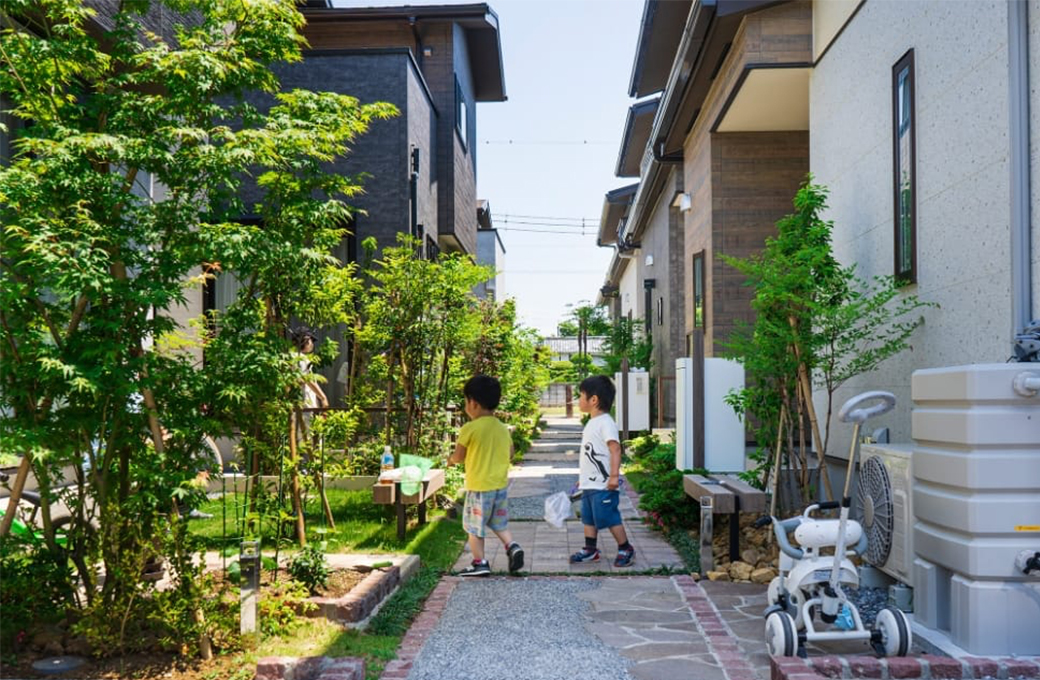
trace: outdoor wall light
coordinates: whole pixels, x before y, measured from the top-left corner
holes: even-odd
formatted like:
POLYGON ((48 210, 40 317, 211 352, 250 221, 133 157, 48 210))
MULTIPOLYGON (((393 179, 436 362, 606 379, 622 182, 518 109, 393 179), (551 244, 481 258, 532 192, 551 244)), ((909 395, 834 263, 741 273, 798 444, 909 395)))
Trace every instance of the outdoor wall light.
POLYGON ((692 207, 692 198, 690 194, 686 193, 681 193, 678 198, 678 208, 681 212, 685 212, 689 211, 692 207))

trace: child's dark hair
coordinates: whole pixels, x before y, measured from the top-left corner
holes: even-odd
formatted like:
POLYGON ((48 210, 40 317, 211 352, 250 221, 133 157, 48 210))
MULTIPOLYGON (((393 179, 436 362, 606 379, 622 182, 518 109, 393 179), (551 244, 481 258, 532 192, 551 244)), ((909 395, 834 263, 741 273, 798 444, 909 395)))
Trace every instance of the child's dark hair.
POLYGON ((501 397, 501 386, 498 379, 490 376, 482 375, 476 375, 466 382, 463 389, 464 396, 475 401, 484 408, 490 411, 494 411, 499 405, 501 397))
POLYGON ((599 409, 604 412, 609 412, 614 402, 616 391, 615 387, 611 380, 605 375, 593 375, 583 380, 580 384, 579 391, 585 394, 586 398, 597 397, 599 409))

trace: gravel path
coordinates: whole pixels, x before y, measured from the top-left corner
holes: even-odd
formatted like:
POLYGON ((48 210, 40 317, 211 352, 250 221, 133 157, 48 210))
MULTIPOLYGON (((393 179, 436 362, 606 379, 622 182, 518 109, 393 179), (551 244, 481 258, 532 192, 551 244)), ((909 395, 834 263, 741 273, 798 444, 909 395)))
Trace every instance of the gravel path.
POLYGON ((549 495, 562 491, 566 492, 576 485, 578 480, 577 466, 570 462, 539 462, 538 465, 551 467, 553 471, 544 476, 549 488, 547 493, 530 496, 509 496, 509 509, 510 519, 517 520, 539 520, 543 519, 545 498, 549 495))
POLYGON ((456 588, 437 627, 427 640, 412 666, 407 680, 443 680, 449 678, 465 678, 469 680, 569 680, 575 676, 609 680, 632 680, 626 669, 629 662, 584 627, 583 614, 590 608, 588 603, 575 596, 579 593, 601 587, 593 580, 558 581, 495 578, 463 581, 456 588))

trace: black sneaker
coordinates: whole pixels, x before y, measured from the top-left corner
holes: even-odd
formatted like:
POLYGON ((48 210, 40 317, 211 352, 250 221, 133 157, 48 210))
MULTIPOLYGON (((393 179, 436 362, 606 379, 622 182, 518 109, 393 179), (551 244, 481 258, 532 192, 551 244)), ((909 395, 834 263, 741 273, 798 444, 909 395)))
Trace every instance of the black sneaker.
POLYGON ((491 573, 489 564, 486 559, 479 561, 473 561, 469 567, 461 571, 459 575, 463 577, 488 577, 491 573))
POLYGON ((524 551, 518 543, 512 542, 507 550, 508 560, 508 568, 510 573, 515 573, 522 569, 524 565, 524 551))

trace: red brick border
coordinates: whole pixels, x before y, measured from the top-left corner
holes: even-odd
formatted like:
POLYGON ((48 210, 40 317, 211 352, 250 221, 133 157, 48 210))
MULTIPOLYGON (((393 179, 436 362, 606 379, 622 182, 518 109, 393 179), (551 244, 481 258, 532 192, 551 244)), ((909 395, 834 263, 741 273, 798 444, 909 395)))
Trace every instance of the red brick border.
POLYGON ((990 677, 1005 680, 1040 678, 1040 657, 1002 658, 976 657, 952 658, 928 655, 910 657, 876 658, 868 656, 841 657, 835 656, 823 656, 806 659, 773 657, 771 661, 771 680, 808 680, 872 678, 883 680, 902 680, 911 679, 934 680, 972 680, 990 677))
POLYGON ((306 616, 314 618, 323 616, 332 621, 342 623, 354 623, 364 620, 401 582, 401 565, 395 565, 384 570, 380 569, 372 571, 344 596, 339 598, 317 597, 308 598, 308 602, 314 603, 317 607, 308 611, 306 616))
POLYGON ((322 656, 309 657, 266 657, 259 660, 254 680, 365 680, 365 661, 361 658, 351 657, 333 658, 322 656))
POLYGON ((405 635, 397 651, 397 659, 388 662, 380 676, 380 680, 404 680, 408 675, 414 661, 425 641, 435 628, 443 612, 452 593, 462 577, 443 576, 438 584, 427 598, 422 611, 415 619, 405 635))
POLYGON ((736 638, 723 619, 714 604, 696 581, 690 575, 681 575, 672 577, 683 596, 694 620, 704 638, 709 652, 715 657, 728 680, 756 680, 757 676, 753 667, 737 643, 736 638))

